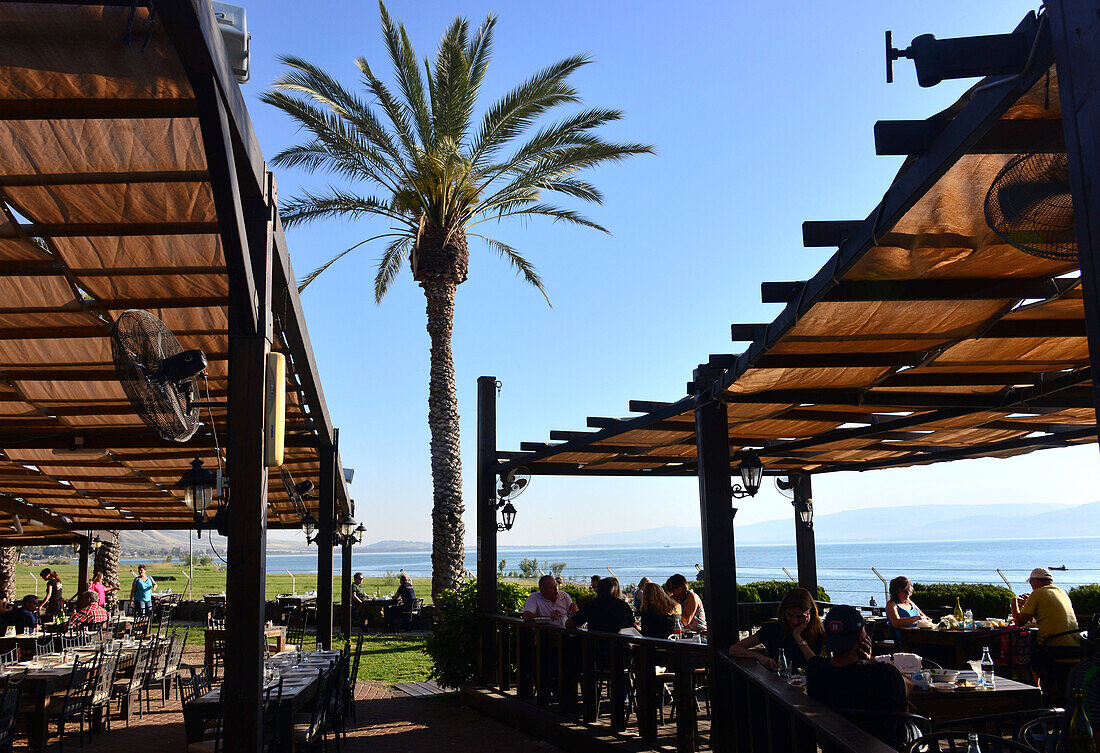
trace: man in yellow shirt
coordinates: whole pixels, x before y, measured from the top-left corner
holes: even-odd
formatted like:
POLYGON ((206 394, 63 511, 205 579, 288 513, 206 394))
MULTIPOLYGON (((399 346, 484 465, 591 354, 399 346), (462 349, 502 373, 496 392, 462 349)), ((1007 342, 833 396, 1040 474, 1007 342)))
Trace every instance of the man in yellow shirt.
POLYGON ((1033 592, 1015 598, 1012 602, 1012 616, 1017 626, 1024 626, 1034 621, 1037 628, 1037 644, 1032 656, 1032 668, 1039 677, 1043 690, 1044 697, 1059 697, 1071 664, 1062 667, 1058 659, 1074 660, 1080 658, 1080 643, 1075 613, 1067 593, 1054 585, 1051 571, 1045 568, 1035 568, 1028 580, 1033 592))

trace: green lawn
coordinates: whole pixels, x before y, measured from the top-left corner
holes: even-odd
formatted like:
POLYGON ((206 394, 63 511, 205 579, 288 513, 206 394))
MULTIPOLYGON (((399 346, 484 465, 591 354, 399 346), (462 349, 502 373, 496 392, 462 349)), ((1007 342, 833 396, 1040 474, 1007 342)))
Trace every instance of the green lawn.
MULTIPOLYGON (((187 594, 187 564, 178 562, 168 563, 149 561, 147 565, 149 573, 158 581, 158 592, 170 589, 187 594), (166 580, 164 576, 172 576, 175 580, 166 580)), ((195 565, 190 597, 196 600, 209 593, 223 593, 225 589, 225 570, 210 566, 195 565)), ((36 593, 45 594, 45 584, 37 574, 47 565, 31 565, 21 564, 17 570, 16 591, 19 596, 36 593)), ((266 580, 266 599, 273 600, 279 594, 290 593, 292 580, 287 573, 268 573, 266 580)), ((396 577, 375 576, 364 578, 363 585, 367 593, 392 594, 397 586, 396 577)), ((63 591, 67 597, 72 595, 77 578, 77 564, 73 562, 48 566, 56 570, 63 584, 63 591)), ((300 594, 317 588, 317 573, 301 573, 294 576, 295 590, 300 594)), ((121 598, 129 598, 130 569, 137 570, 135 565, 125 563, 120 567, 121 598)), ((411 580, 419 594, 430 594, 430 578, 411 580)), ((342 577, 334 576, 334 600, 339 601, 342 595, 342 577)))

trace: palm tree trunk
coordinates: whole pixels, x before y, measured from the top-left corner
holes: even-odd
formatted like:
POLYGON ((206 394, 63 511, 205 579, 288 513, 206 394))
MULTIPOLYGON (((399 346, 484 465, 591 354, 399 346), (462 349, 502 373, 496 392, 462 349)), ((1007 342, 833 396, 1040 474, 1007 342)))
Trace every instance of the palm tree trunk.
POLYGON ((102 571, 104 585, 108 590, 106 595, 107 609, 112 610, 118 598, 118 592, 109 589, 113 587, 117 589, 120 585, 119 576, 120 544, 118 531, 107 531, 101 538, 103 543, 95 553, 93 573, 102 571))
POLYGON ((456 282, 434 277, 421 282, 427 300, 427 330, 431 338, 429 400, 429 415, 431 466, 433 482, 433 507, 432 596, 437 597, 444 589, 457 589, 461 584, 464 571, 464 534, 459 425, 453 358, 451 344, 456 282))
POLYGON ((0 552, 0 597, 12 604, 17 597, 16 580, 16 572, 19 559, 19 550, 15 547, 1 547, 0 552))

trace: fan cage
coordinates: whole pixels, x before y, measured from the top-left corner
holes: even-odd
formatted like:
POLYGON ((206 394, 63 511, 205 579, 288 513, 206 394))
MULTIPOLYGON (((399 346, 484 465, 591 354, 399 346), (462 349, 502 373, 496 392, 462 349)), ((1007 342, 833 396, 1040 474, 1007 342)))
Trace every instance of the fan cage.
POLYGON ((985 200, 985 219, 990 228, 1009 244, 1029 254, 1051 260, 1075 262, 1078 256, 1073 220, 1073 207, 1066 153, 1031 153, 1013 156, 994 178, 985 200))

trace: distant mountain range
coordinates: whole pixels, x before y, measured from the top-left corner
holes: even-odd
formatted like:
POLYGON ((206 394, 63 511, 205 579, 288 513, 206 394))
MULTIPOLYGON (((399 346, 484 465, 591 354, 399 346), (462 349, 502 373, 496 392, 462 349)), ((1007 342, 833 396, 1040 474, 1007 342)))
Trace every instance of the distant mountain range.
MULTIPOLYGON (((985 540, 1035 538, 1100 537, 1100 502, 1076 506, 1056 504, 954 505, 932 505, 870 508, 815 515, 814 525, 817 542, 985 540)), ((699 528, 687 526, 668 526, 635 531, 595 534, 567 542, 565 546, 697 546, 700 542, 699 528)), ((793 514, 791 519, 767 521, 736 527, 736 541, 742 544, 793 543, 793 514)))

